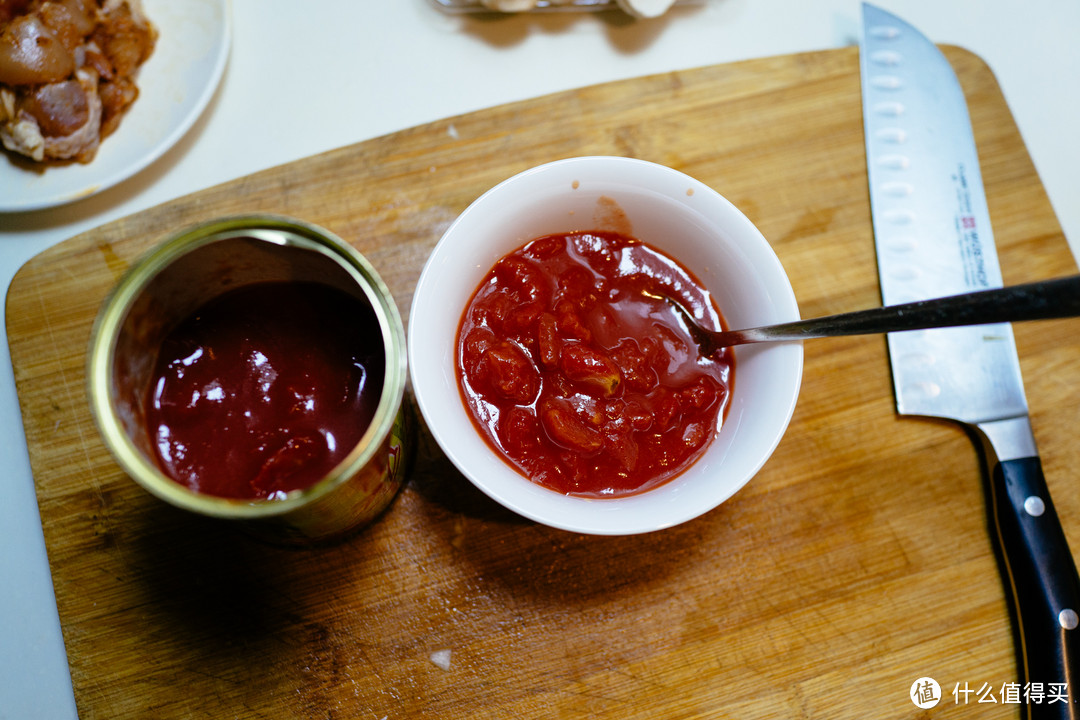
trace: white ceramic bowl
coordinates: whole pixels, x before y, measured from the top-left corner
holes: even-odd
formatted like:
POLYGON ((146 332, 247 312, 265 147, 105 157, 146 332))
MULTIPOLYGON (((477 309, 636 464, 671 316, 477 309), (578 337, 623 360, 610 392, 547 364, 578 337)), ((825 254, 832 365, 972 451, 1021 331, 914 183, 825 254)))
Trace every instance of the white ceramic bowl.
POLYGON ((628 497, 597 499, 563 495, 529 481, 494 451, 476 429, 459 390, 455 365, 456 338, 462 314, 478 285, 499 258, 540 235, 580 230, 613 229, 625 231, 672 256, 693 272, 712 293, 730 328, 747 327, 799 319, 797 304, 785 272, 765 238, 739 210, 709 187, 671 168, 639 160, 617 157, 580 157, 553 162, 522 172, 489 190, 465 210, 446 231, 428 259, 417 285, 410 313, 407 344, 413 389, 420 410, 436 441, 456 467, 484 493, 516 513, 546 525, 580 533, 614 535, 648 532, 685 522, 716 507, 747 483, 769 458, 786 429, 795 406, 801 380, 803 353, 801 343, 775 343, 738 347, 731 404, 720 431, 704 454, 682 474, 655 489, 628 497))

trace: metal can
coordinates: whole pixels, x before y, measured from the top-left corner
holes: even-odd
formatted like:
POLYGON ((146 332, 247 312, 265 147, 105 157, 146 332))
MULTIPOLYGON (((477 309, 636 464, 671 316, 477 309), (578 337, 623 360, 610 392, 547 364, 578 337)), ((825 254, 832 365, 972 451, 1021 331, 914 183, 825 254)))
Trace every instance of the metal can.
POLYGON ((358 251, 325 229, 290 218, 268 215, 252 215, 222 218, 182 230, 153 249, 123 276, 103 305, 95 322, 88 353, 88 392, 93 414, 105 444, 123 470, 147 491, 170 504, 198 514, 239 522, 259 537, 282 544, 301 545, 336 541, 373 521, 387 508, 402 484, 409 463, 412 425, 405 397, 407 378, 404 328, 393 297, 372 266, 358 251), (235 288, 271 281, 315 282, 339 289, 368 304, 375 314, 385 359, 385 374, 373 417, 358 443, 329 473, 308 486, 272 499, 227 498, 195 491, 166 475, 158 461, 146 421, 146 403, 159 349, 168 331, 208 302, 235 288))

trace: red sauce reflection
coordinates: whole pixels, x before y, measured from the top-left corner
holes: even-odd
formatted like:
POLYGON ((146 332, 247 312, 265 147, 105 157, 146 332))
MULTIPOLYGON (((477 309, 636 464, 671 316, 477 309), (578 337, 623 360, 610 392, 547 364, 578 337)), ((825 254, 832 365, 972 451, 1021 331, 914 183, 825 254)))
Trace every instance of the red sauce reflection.
POLYGON ((501 259, 478 288, 463 317, 459 331, 457 367, 464 400, 483 436, 513 465, 533 480, 563 494, 612 497, 640 492, 666 482, 684 470, 705 450, 720 426, 733 379, 734 356, 726 349, 703 357, 669 304, 647 293, 677 297, 705 326, 722 327, 720 314, 705 288, 674 260, 632 237, 611 232, 585 232, 541 237, 501 259))
POLYGON ((198 492, 229 498, 279 498, 289 491, 309 486, 334 468, 354 447, 373 418, 385 370, 385 360, 377 318, 369 305, 341 291, 316 283, 263 283, 230 291, 208 304, 174 329, 161 345, 147 408, 147 423, 163 471, 178 482, 198 492))

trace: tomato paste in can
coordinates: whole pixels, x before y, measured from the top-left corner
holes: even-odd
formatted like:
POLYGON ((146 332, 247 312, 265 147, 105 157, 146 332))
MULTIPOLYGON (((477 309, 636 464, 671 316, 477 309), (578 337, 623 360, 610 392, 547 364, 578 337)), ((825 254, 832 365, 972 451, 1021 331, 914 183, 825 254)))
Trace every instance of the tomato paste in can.
POLYGON ((406 380, 404 332, 393 298, 371 264, 352 247, 324 229, 292 219, 273 216, 243 216, 217 220, 184 230, 162 243, 123 277, 99 313, 90 347, 88 374, 92 407, 106 444, 124 470, 148 491, 170 503, 200 514, 239 521, 262 537, 291 545, 337 539, 370 523, 389 505, 403 482, 412 428, 404 395, 406 380))

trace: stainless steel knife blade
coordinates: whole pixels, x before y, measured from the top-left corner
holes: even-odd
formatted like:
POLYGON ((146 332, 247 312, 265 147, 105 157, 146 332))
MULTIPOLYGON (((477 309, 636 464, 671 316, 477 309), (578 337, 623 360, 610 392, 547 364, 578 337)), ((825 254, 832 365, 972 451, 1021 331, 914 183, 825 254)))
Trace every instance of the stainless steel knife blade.
MULTIPOLYGON (((1023 705, 1025 717, 1080 717, 1075 682, 1080 682, 1080 580, 1043 476, 1032 431, 1011 324, 999 324, 893 333, 887 339, 898 413, 953 420, 972 428, 981 440, 987 468, 987 504, 1005 587, 1013 603, 1018 663, 1023 682, 1068 689, 1068 702, 1023 705)), ((865 139, 873 225, 883 303, 889 305, 1003 286, 965 96, 951 66, 939 49, 910 24, 865 2, 860 53, 865 139)))

